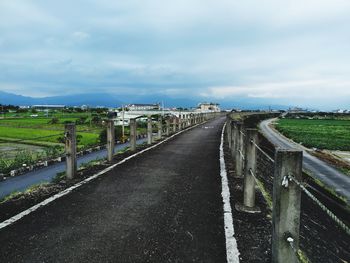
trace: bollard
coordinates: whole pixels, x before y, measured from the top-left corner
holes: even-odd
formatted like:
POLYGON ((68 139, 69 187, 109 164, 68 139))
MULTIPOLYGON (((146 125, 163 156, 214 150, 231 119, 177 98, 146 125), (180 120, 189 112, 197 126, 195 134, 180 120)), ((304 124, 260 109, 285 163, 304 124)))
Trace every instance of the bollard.
POLYGON ((107 123, 107 159, 110 163, 113 159, 115 142, 115 134, 114 121, 112 120, 108 120, 107 123))
POLYGON ((162 137, 163 129, 162 122, 162 118, 160 115, 158 122, 158 139, 161 139, 162 137))
POLYGON ((136 119, 130 119, 130 149, 131 151, 135 151, 136 150, 136 146, 137 130, 137 126, 136 119))
POLYGON ((148 139, 147 141, 148 145, 152 144, 152 121, 151 116, 148 116, 147 121, 147 139, 148 139))
POLYGON ((243 205, 239 204, 235 205, 237 210, 246 212, 251 213, 257 213, 261 212, 260 208, 255 206, 255 186, 256 184, 254 176, 256 175, 257 159, 257 155, 256 148, 253 142, 257 143, 258 139, 258 133, 257 129, 246 129, 246 135, 244 139, 245 154, 244 167, 245 167, 244 174, 243 202, 243 205))
POLYGON ((66 124, 65 127, 65 141, 66 161, 66 175, 68 179, 73 179, 76 173, 77 168, 76 151, 76 128, 75 124, 66 124))
POLYGON ((241 130, 243 133, 243 125, 241 122, 237 122, 239 123, 236 123, 235 140, 235 150, 234 154, 235 158, 235 165, 236 177, 241 178, 243 178, 243 166, 244 164, 243 159, 241 153, 243 154, 243 135, 241 134, 241 130))
POLYGON ((275 155, 274 177, 273 186, 273 205, 272 228, 272 262, 277 263, 286 263, 297 262, 297 258, 295 254, 294 250, 298 251, 299 245, 300 210, 301 190, 299 186, 289 180, 288 176, 292 175, 297 180, 301 183, 302 177, 302 151, 290 150, 282 150, 278 149, 275 155), (288 238, 292 238, 293 242, 293 249, 287 239, 288 238))
POLYGON ((166 136, 169 136, 170 134, 170 120, 168 119, 166 119, 166 136))

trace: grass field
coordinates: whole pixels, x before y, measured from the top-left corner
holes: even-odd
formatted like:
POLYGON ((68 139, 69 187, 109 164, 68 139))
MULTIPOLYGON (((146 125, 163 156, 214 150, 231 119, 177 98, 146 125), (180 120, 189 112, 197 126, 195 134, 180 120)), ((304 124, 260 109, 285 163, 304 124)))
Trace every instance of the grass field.
MULTIPOLYGON (((42 141, 43 142, 49 142, 48 146, 52 144, 49 143, 58 143, 58 138, 64 136, 64 131, 36 129, 24 128, 0 127, 0 140, 6 141, 10 141, 23 140, 28 144, 39 145, 43 145, 42 141), (41 142, 38 144, 36 142, 41 142)), ((85 146, 97 144, 99 135, 98 133, 78 132, 77 134, 82 136, 79 142, 79 146, 85 146)))
POLYGON ((78 149, 87 148, 94 145, 99 144, 99 135, 103 128, 95 125, 91 125, 90 120, 90 115, 84 114, 69 114, 65 113, 65 115, 61 114, 55 114, 58 119, 58 123, 51 124, 52 116, 47 118, 43 117, 21 117, 0 119, 0 173, 4 172, 8 172, 12 169, 18 168, 24 163, 29 164, 34 163, 39 159, 52 157, 64 151, 64 145, 59 138, 63 139, 64 135, 64 127, 66 122, 74 122, 83 116, 85 119, 85 123, 77 125, 77 135, 80 135, 78 140, 78 149))
POLYGON ((307 147, 315 147, 320 149, 337 150, 350 151, 350 120, 322 119, 324 120, 302 119, 289 119, 280 119, 276 125, 276 127, 281 133, 290 138, 296 142, 301 143, 307 147))

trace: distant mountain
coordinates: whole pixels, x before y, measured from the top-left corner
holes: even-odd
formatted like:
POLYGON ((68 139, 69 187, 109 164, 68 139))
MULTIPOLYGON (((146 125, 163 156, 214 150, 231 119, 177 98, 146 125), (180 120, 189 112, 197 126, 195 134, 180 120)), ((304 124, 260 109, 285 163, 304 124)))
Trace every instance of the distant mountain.
MULTIPOLYGON (((83 105, 94 106, 119 107, 123 104, 142 103, 158 103, 162 104, 166 107, 182 107, 186 108, 195 107, 201 102, 204 102, 203 98, 199 97, 188 98, 170 97, 157 94, 143 95, 121 95, 102 93, 90 93, 61 96, 57 96, 38 98, 28 97, 0 91, 0 104, 9 104, 22 106, 29 106, 39 104, 60 104, 68 106, 79 106, 83 105)), ((245 97, 238 97, 234 99, 211 100, 207 102, 215 102, 219 103, 222 109, 230 109, 234 108, 247 109, 286 109, 291 106, 280 105, 275 103, 272 103, 267 100, 247 98, 245 97)))
POLYGON ((21 105, 29 105, 36 104, 35 100, 37 99, 29 97, 13 94, 1 91, 0 92, 0 104, 4 104, 21 105))
POLYGON ((102 106, 115 107, 121 104, 121 103, 115 95, 101 93, 87 94, 80 94, 61 96, 57 96, 38 98, 28 97, 9 93, 0 91, 0 104, 4 104, 23 105, 29 106, 39 104, 60 104, 68 106, 79 106, 83 105, 96 106, 102 106))

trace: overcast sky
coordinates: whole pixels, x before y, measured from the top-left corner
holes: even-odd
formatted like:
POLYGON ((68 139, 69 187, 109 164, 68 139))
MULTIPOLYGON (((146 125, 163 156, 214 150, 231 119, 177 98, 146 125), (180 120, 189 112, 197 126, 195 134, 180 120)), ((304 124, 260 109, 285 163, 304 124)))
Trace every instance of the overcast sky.
POLYGON ((29 96, 45 96, 87 92, 108 92, 129 94, 150 92, 178 97, 198 97, 204 100, 218 100, 242 97, 261 98, 295 105, 340 108, 350 106, 350 0, 254 0, 124 0, 116 1, 62 0, 58 1, 44 0, 0 0, 0 90, 29 96))

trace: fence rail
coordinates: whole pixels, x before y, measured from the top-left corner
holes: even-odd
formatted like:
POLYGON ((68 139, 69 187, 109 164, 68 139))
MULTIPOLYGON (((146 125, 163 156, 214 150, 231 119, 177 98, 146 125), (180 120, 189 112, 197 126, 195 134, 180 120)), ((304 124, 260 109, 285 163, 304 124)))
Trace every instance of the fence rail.
POLYGON ((257 152, 260 152, 273 166, 273 202, 272 211, 273 215, 272 220, 273 229, 272 234, 272 262, 285 263, 299 261, 299 236, 301 205, 301 194, 302 192, 309 198, 331 219, 346 233, 350 235, 350 228, 304 186, 302 176, 302 151, 275 149, 274 159, 265 151, 257 138, 257 130, 252 132, 253 129, 245 127, 243 119, 235 120, 227 115, 226 130, 228 145, 231 150, 235 164, 236 176, 244 175, 243 198, 243 204, 236 204, 236 209, 246 212, 260 212, 259 208, 255 206, 255 186, 261 187, 258 178, 256 164, 258 161, 257 152))

